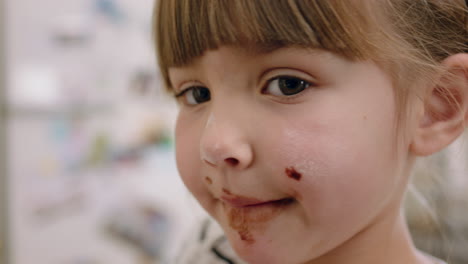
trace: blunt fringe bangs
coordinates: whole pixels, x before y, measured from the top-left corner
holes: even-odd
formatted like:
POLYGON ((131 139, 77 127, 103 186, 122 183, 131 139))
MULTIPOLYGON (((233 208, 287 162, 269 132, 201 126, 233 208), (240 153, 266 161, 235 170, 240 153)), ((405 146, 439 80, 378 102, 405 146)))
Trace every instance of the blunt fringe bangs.
POLYGON ((229 45, 250 47, 257 52, 266 52, 287 46, 295 46, 327 50, 351 59, 365 59, 371 57, 372 48, 366 40, 358 37, 363 35, 364 26, 369 24, 362 13, 352 1, 329 0, 325 1, 273 0, 160 0, 155 12, 155 40, 157 51, 159 55, 158 60, 167 88, 171 87, 167 75, 167 68, 186 65, 206 51, 215 49, 222 45, 229 45))

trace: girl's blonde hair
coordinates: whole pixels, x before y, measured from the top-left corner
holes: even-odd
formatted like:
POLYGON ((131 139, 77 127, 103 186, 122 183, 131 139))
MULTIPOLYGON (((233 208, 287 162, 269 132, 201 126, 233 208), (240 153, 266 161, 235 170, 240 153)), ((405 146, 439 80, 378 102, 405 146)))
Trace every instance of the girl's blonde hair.
POLYGON ((327 50, 351 60, 373 60, 386 69, 393 79, 396 89, 396 102, 400 110, 406 103, 410 84, 422 79, 428 80, 444 69, 439 66, 441 61, 450 55, 468 51, 467 42, 468 15, 465 0, 273 0, 158 0, 154 14, 154 32, 158 61, 166 87, 171 90, 171 85, 168 75, 168 68, 186 65, 203 54, 206 50, 212 50, 224 45, 242 46, 256 52, 268 52, 282 47, 293 46, 327 50))

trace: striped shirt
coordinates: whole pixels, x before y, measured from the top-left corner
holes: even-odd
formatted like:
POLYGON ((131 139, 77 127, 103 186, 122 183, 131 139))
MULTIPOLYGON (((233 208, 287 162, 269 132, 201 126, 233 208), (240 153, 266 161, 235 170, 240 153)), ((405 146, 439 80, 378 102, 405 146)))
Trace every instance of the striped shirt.
POLYGON ((185 242, 179 254, 176 259, 175 264, 248 264, 241 260, 234 252, 224 234, 220 226, 212 219, 204 219, 202 223, 197 226, 195 232, 191 232, 190 237, 185 242))

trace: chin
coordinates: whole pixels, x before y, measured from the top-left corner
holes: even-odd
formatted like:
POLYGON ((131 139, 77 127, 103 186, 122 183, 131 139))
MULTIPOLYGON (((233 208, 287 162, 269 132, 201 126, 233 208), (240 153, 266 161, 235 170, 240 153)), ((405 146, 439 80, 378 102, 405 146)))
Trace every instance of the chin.
POLYGON ((228 238, 231 245, 236 253, 240 257, 245 261, 250 264, 280 264, 291 263, 290 255, 284 254, 282 249, 275 248, 267 241, 258 240, 253 243, 247 243, 239 238, 238 233, 234 234, 229 234, 233 236, 228 238))
POLYGON ((276 256, 272 255, 273 250, 268 250, 271 252, 267 252, 258 250, 247 249, 249 250, 243 249, 234 249, 239 256, 245 261, 250 264, 285 264, 286 262, 276 256))

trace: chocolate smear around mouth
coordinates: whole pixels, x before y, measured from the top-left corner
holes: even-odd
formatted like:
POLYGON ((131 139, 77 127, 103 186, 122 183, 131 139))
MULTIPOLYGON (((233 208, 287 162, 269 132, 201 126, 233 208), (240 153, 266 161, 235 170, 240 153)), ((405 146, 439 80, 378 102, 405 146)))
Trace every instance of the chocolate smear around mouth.
POLYGON ((264 224, 278 215, 284 207, 294 202, 294 199, 290 198, 269 202, 259 206, 250 206, 238 208, 224 205, 227 210, 227 214, 230 227, 235 230, 236 230, 241 240, 246 242, 248 244, 253 244, 255 240, 252 233, 252 230, 259 231, 264 228, 264 224))
POLYGON ((222 192, 228 195, 232 195, 232 194, 228 189, 224 188, 222 188, 222 192))
POLYGON ((205 181, 209 184, 211 185, 212 183, 212 179, 209 177, 205 177, 205 181))
POLYGON ((285 172, 289 178, 293 179, 297 181, 300 181, 302 177, 302 174, 298 172, 294 169, 295 168, 291 166, 291 167, 286 168, 285 171, 285 172))

